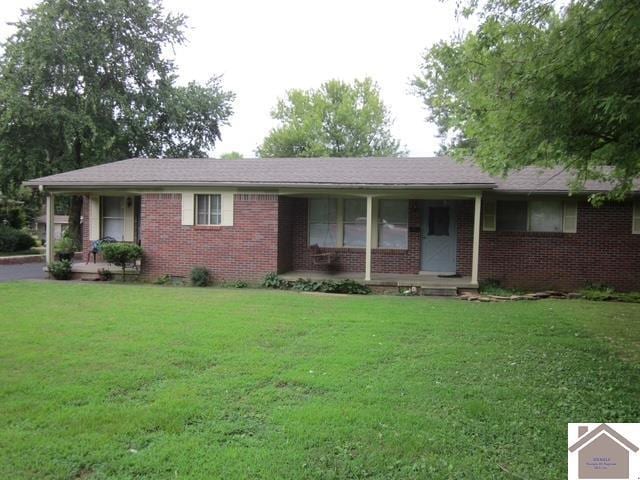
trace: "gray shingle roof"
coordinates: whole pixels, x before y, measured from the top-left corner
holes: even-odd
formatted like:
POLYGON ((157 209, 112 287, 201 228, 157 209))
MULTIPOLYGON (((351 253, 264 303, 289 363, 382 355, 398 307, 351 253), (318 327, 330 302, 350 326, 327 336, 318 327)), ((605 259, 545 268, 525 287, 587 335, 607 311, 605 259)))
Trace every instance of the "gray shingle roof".
MULTIPOLYGON (((535 168, 526 168, 504 179, 490 176, 471 163, 459 163, 448 157, 403 158, 290 158, 227 160, 211 159, 157 159, 135 158, 67 172, 31 180, 25 185, 63 188, 104 187, 155 187, 206 186, 282 187, 367 188, 479 188, 518 192, 567 192, 571 174, 557 170, 542 170, 535 168)), ((604 191, 609 189, 608 185, 596 182, 588 182, 586 191, 604 191)))

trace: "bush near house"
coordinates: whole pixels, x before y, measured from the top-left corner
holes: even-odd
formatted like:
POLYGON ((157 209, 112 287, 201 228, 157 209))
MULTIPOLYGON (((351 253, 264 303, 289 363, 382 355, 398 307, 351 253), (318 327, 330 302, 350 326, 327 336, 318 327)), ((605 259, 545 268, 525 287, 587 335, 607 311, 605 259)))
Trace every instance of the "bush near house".
POLYGON ((194 267, 191 271, 191 282, 193 286, 202 287, 207 287, 210 283, 210 273, 206 267, 194 267))
POLYGON ((127 266, 135 266, 136 262, 142 258, 143 251, 141 246, 130 243, 104 243, 101 247, 103 256, 106 261, 122 268, 122 280, 125 281, 125 275, 127 266))
POLYGON ((72 265, 71 261, 64 259, 65 260, 57 261, 53 262, 48 265, 48 270, 50 274, 54 279, 59 280, 67 280, 71 279, 72 269, 72 265))
POLYGON ((294 281, 288 281, 281 278, 272 272, 266 275, 262 283, 263 287, 268 288, 281 289, 285 290, 290 289, 299 291, 310 292, 353 294, 361 294, 365 295, 371 293, 371 289, 367 286, 350 279, 336 280, 312 280, 300 278, 294 281))
POLYGON ((0 252, 14 252, 28 250, 34 246, 35 246, 35 240, 31 235, 24 231, 5 225, 0 225, 0 252))

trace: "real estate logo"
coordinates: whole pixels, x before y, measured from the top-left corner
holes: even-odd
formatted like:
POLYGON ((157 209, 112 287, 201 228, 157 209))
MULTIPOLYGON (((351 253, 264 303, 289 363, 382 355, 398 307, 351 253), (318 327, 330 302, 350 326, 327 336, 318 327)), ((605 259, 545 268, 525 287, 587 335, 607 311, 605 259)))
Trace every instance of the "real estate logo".
POLYGON ((569 423, 568 428, 568 441, 569 445, 568 462, 568 480, 610 479, 625 480, 640 480, 640 455, 639 451, 640 439, 640 423, 603 424, 591 423, 569 423))

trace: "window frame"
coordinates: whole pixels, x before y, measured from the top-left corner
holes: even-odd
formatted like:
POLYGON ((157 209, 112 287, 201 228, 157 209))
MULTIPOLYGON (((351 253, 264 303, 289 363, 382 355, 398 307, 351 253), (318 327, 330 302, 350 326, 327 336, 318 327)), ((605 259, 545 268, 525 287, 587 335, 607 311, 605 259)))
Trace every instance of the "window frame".
POLYGON ((194 226, 220 226, 222 223, 222 195, 219 193, 208 194, 210 193, 196 193, 194 196, 194 226), (206 215, 207 219, 207 223, 200 223, 199 218, 200 214, 199 210, 200 200, 202 197, 206 197, 207 201, 206 215), (212 197, 217 197, 218 203, 217 213, 213 213, 212 210, 211 203, 212 197), (212 222, 212 215, 217 216, 217 222, 212 222))
POLYGON ((312 197, 307 199, 307 243, 309 246, 314 245, 318 245, 319 248, 338 248, 338 244, 339 240, 338 236, 338 232, 341 227, 339 219, 340 215, 339 211, 340 207, 340 203, 336 197, 312 197), (321 245, 316 242, 312 242, 311 237, 311 225, 327 225, 330 232, 331 228, 330 225, 335 225, 335 230, 336 244, 331 246, 325 245, 321 245), (328 207, 327 216, 327 222, 312 221, 311 209, 313 200, 325 200, 329 202, 333 200, 335 203, 335 220, 333 223, 330 218, 331 206, 328 207))
POLYGON ((377 233, 376 244, 378 249, 399 250, 407 250, 409 245, 409 199, 382 199, 378 201, 377 218, 377 233), (383 202, 403 202, 406 207, 405 212, 406 218, 406 222, 384 222, 382 216, 382 206, 383 202), (398 226, 405 226, 406 235, 404 246, 386 246, 382 244, 382 237, 385 225, 398 226))
MULTIPOLYGON (((343 202, 338 202, 338 208, 342 207, 342 248, 366 248, 366 223, 367 225, 366 217, 366 198, 346 198, 341 201, 343 202), (346 244, 346 229, 348 225, 361 225, 365 226, 363 243, 362 245, 350 244, 346 244), (358 221, 357 218, 352 221, 347 221, 347 212, 346 203, 352 201, 362 202, 364 207, 364 221, 358 221)), ((339 220, 340 216, 338 213, 337 217, 339 220)), ((337 239, 338 244, 339 239, 337 239)))
POLYGON ((100 238, 105 238, 105 230, 104 223, 105 219, 112 220, 120 220, 122 225, 122 238, 116 239, 115 240, 119 241, 124 241, 125 230, 126 208, 126 197, 122 196, 114 195, 100 195, 100 238), (105 199, 112 199, 114 198, 120 200, 121 204, 121 216, 116 217, 114 216, 105 216, 105 210, 104 203, 105 199))
POLYGON ((537 233, 563 233, 564 213, 564 208, 563 201, 555 198, 541 198, 537 199, 530 199, 527 203, 527 231, 537 233), (558 207, 558 218, 554 220, 558 222, 558 230, 552 230, 534 229, 532 222, 534 212, 532 208, 532 203, 546 204, 555 203, 555 207, 558 207))
POLYGON ((565 226, 566 206, 567 200, 555 197, 545 197, 540 197, 523 199, 522 197, 512 198, 495 198, 495 230, 491 230, 500 233, 550 233, 554 234, 563 233, 576 233, 565 230, 565 226), (558 208, 556 212, 559 216, 557 225, 559 229, 555 230, 533 228, 532 217, 534 213, 532 209, 532 202, 549 203, 555 203, 558 208), (510 229, 501 228, 500 203, 522 203, 525 207, 524 216, 526 220, 525 225, 523 229, 510 229))

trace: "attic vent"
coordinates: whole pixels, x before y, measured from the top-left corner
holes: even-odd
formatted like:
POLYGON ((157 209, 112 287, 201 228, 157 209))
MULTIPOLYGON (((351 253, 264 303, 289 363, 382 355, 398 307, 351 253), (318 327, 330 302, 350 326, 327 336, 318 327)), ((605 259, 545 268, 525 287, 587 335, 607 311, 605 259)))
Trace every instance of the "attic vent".
POLYGON ((271 194, 249 193, 244 193, 242 194, 237 194, 238 200, 243 201, 256 201, 275 200, 279 199, 277 194, 271 194))

